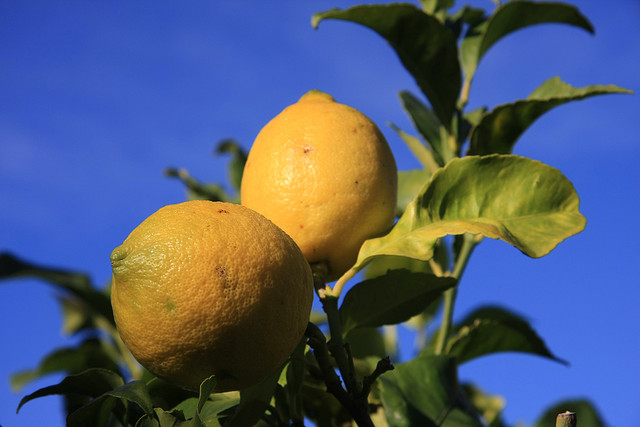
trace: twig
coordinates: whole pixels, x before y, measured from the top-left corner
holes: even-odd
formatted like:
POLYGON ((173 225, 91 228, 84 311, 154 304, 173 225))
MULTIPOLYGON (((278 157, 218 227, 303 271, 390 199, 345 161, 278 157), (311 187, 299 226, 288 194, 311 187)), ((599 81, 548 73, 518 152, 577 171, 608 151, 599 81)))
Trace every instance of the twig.
POLYGON ((359 427, 374 427, 373 423, 369 415, 367 402, 365 399, 364 404, 359 400, 355 400, 343 387, 339 377, 335 372, 330 362, 330 358, 325 336, 319 328, 310 322, 305 333, 308 338, 308 344, 312 348, 320 369, 323 375, 327 391, 334 396, 349 413, 359 427))

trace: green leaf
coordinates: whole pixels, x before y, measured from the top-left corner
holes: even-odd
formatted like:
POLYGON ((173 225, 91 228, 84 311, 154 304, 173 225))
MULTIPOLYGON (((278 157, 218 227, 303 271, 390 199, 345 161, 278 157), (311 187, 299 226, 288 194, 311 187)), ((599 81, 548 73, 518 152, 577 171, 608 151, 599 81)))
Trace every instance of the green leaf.
POLYGON ((387 41, 395 51, 404 66, 415 79, 419 87, 429 101, 436 115, 445 127, 450 127, 461 85, 461 74, 455 35, 439 20, 410 4, 397 4, 383 5, 362 5, 343 10, 336 9, 314 14, 312 18, 312 25, 316 28, 321 20, 336 19, 349 21, 363 25, 375 31, 387 41))
POLYGON ((501 414, 506 405, 505 399, 501 396, 497 395, 489 395, 474 385, 468 384, 463 384, 462 387, 471 404, 487 423, 488 427, 506 427, 506 425, 501 418, 501 414))
POLYGON ((428 13, 433 14, 440 11, 445 10, 453 6, 455 0, 420 0, 424 11, 428 13))
POLYGON ((548 358, 562 363, 566 362, 554 356, 543 341, 525 319, 500 307, 484 307, 475 311, 468 316, 455 328, 456 334, 448 341, 447 354, 455 357, 460 364, 485 355, 501 352, 521 352, 548 358))
POLYGON ((430 175, 425 169, 413 169, 415 170, 403 171, 398 171, 398 190, 396 210, 400 216, 409 203, 413 200, 420 190, 429 179, 430 175))
MULTIPOLYGON (((168 382, 157 377, 152 377, 147 380, 147 389, 152 399, 154 407, 169 410, 175 409, 176 405, 190 398, 192 398, 197 401, 198 394, 192 391, 184 389, 168 382)), ((194 404, 194 414, 196 405, 194 404)))
POLYGON ((235 202, 235 198, 229 195, 220 185, 213 183, 202 183, 192 177, 186 169, 167 168, 165 171, 166 176, 179 179, 184 184, 187 189, 187 198, 190 200, 205 200, 229 202, 235 202))
POLYGON ((302 422, 304 418, 302 404, 302 388, 304 381, 306 370, 306 364, 304 356, 307 339, 305 335, 300 341, 298 345, 294 350, 290 358, 290 360, 286 368, 286 383, 284 386, 289 407, 289 416, 293 421, 302 422))
POLYGON ((36 369, 22 371, 11 376, 11 387, 15 392, 31 381, 42 376, 56 372, 64 372, 70 374, 76 374, 90 368, 102 368, 110 370, 120 375, 120 370, 117 364, 109 356, 103 341, 96 339, 87 339, 77 347, 71 347, 59 349, 47 355, 40 363, 36 369))
POLYGON ((429 173, 431 173, 441 166, 436 161, 433 152, 423 144, 423 142, 418 138, 408 134, 393 124, 390 124, 391 128, 396 132, 405 143, 417 159, 429 173))
POLYGON ((352 270, 359 270, 376 256, 393 255, 429 260, 433 255, 436 242, 443 236, 471 233, 505 241, 532 257, 544 256, 563 240, 579 232, 584 228, 586 221, 579 211, 579 199, 570 181, 558 170, 537 161, 514 155, 492 155, 482 157, 470 156, 453 160, 434 174, 392 229, 387 235, 365 241, 359 252, 358 259, 352 270))
POLYGON ((22 398, 17 409, 17 412, 26 403, 36 398, 52 395, 76 394, 93 398, 97 397, 108 391, 113 390, 123 385, 124 381, 120 375, 110 370, 96 368, 94 369, 89 369, 78 374, 67 376, 58 384, 42 388, 22 398))
POLYGON ((385 341, 379 329, 370 327, 364 327, 360 328, 352 329, 345 335, 344 341, 349 343, 352 356, 357 359, 365 359, 372 356, 378 359, 384 357, 389 353, 386 349, 385 341))
POLYGON ((148 415, 152 415, 154 413, 152 400, 148 391, 146 385, 143 381, 132 381, 121 386, 111 391, 104 392, 104 395, 124 399, 137 405, 148 415))
POLYGON ((345 295, 344 300, 340 308, 340 315, 345 335, 353 329, 361 327, 378 327, 384 325, 401 323, 420 313, 446 290, 455 284, 455 279, 440 277, 431 274, 421 273, 414 273, 407 270, 390 270, 385 275, 372 279, 366 280, 356 285, 345 295))
POLYGON ((231 154, 231 160, 229 166, 229 180, 231 184, 236 191, 240 191, 241 182, 245 165, 247 160, 248 154, 235 140, 227 139, 219 143, 216 149, 216 154, 222 154, 224 153, 231 154))
POLYGON ((488 113, 484 115, 478 124, 471 130, 469 154, 480 155, 496 153, 510 153, 521 134, 542 115, 553 108, 571 101, 581 100, 595 95, 629 93, 633 92, 614 85, 593 85, 580 88, 576 88, 564 82, 558 77, 553 77, 545 82, 539 87, 526 99, 498 106, 488 113))
POLYGON ((569 4, 553 2, 540 2, 515 0, 503 4, 497 7, 489 19, 477 25, 470 28, 461 45, 462 64, 467 80, 471 80, 479 62, 486 52, 498 41, 507 35, 517 30, 533 25, 547 23, 556 23, 572 25, 592 33, 594 32, 592 25, 585 16, 581 14, 577 8, 569 4))
POLYGON ((115 326, 109 296, 93 288, 90 281, 89 277, 85 274, 72 271, 35 265, 19 259, 8 252, 0 253, 0 280, 5 279, 13 279, 29 277, 43 280, 52 284, 63 290, 68 292, 93 312, 105 318, 115 326))
POLYGON ((395 370, 386 373, 380 377, 382 386, 381 397, 389 426, 397 427, 424 426, 482 426, 481 421, 467 400, 458 383, 457 374, 457 367, 453 359, 445 356, 420 355, 409 362, 395 365, 395 370))
POLYGON ((454 156, 446 138, 442 137, 440 121, 434 113, 423 103, 417 98, 407 91, 404 91, 399 94, 403 107, 410 117, 414 125, 424 139, 431 148, 434 157, 438 165, 442 166, 454 156))
POLYGON ((596 408, 589 400, 577 399, 575 400, 568 400, 558 403, 547 409, 533 427, 540 427, 555 426, 556 415, 568 411, 576 413, 577 420, 579 426, 598 427, 603 427, 606 425, 596 408))
POLYGON ((224 424, 225 427, 240 427, 254 425, 258 422, 269 406, 271 399, 274 394, 281 372, 284 367, 284 365, 274 371, 258 383, 240 391, 240 404, 235 412, 224 424))
POLYGON ((222 413, 238 405, 240 401, 240 396, 238 392, 228 392, 226 393, 215 393, 209 397, 198 411, 199 398, 195 397, 188 398, 176 405, 169 413, 180 413, 184 419, 188 420, 193 425, 216 425, 218 419, 223 415, 222 413), (199 416, 196 416, 197 412, 199 412, 199 416))

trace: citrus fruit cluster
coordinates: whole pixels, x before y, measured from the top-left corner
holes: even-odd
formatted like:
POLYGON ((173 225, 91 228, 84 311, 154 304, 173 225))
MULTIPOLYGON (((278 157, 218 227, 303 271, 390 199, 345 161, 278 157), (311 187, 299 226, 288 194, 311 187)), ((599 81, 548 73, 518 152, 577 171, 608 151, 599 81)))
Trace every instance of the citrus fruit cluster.
POLYGON ((365 240, 390 228, 395 218, 397 179, 396 164, 387 142, 375 124, 359 111, 335 101, 330 95, 312 90, 271 120, 257 136, 245 166, 241 189, 242 205, 205 201, 191 201, 163 207, 143 221, 111 255, 113 273, 112 304, 116 324, 122 339, 138 362, 154 374, 183 387, 196 390, 204 379, 215 373, 217 380, 216 392, 241 389, 257 382, 285 362, 302 338, 308 322, 313 296, 313 279, 310 263, 323 263, 329 270, 328 279, 340 277, 355 262, 359 248, 365 240))

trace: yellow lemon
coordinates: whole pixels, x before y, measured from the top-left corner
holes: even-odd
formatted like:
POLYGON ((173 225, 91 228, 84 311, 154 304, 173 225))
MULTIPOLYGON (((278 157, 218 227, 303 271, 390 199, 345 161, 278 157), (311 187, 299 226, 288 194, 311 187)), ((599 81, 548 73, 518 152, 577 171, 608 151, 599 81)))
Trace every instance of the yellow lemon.
POLYGON ((358 110, 337 102, 328 94, 315 90, 307 93, 296 103, 283 110, 260 131, 250 151, 244 171, 241 188, 242 204, 266 216, 292 237, 310 263, 326 263, 329 268, 329 279, 336 279, 354 264, 360 247, 365 240, 386 231, 394 223, 397 191, 397 170, 395 160, 386 140, 376 125, 358 110))
POLYGON ((215 373, 218 381, 216 391, 236 390, 254 384, 285 362, 303 336, 309 317, 313 296, 313 281, 310 266, 293 240, 274 224, 261 215, 244 206, 226 203, 205 201, 190 201, 163 207, 141 223, 111 255, 113 281, 111 298, 116 325, 123 340, 139 363, 156 375, 183 387, 196 390, 204 379, 215 373))

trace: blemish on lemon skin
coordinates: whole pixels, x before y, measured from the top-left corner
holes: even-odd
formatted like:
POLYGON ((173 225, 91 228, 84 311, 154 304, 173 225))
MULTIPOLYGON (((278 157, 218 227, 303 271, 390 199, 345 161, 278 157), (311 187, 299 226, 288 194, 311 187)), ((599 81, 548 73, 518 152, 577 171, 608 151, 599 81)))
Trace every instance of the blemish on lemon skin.
POLYGON ((165 302, 165 308, 167 312, 174 313, 176 310, 176 306, 174 301, 170 298, 165 302))
POLYGON ((305 146, 303 149, 303 153, 306 154, 307 154, 315 149, 311 146, 305 146))
POLYGON ((218 266, 217 268, 216 266, 216 271, 219 276, 222 277, 226 276, 226 268, 223 266, 218 266))
POLYGON ((218 212, 219 213, 228 213, 226 214, 230 213, 228 211, 223 209, 219 209, 218 212))

